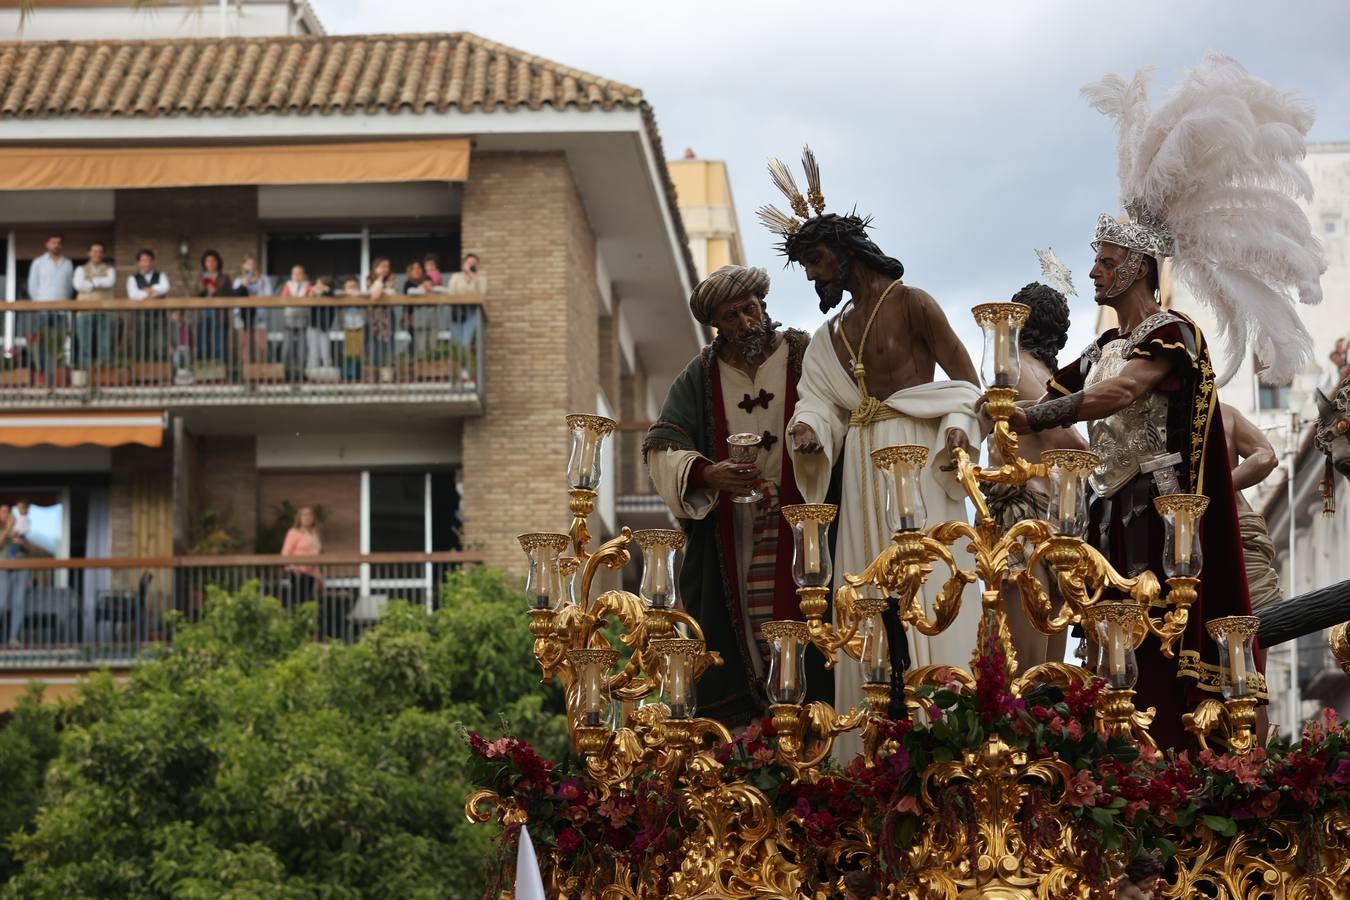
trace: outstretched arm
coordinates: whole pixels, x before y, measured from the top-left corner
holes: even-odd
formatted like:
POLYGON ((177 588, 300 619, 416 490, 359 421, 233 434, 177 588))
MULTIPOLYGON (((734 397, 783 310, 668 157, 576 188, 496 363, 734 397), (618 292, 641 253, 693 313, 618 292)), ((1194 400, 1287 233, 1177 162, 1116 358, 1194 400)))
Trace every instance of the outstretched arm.
POLYGON ((1228 404, 1222 404, 1222 415, 1229 442, 1241 461, 1232 471, 1233 487, 1238 491, 1260 484, 1277 466, 1278 460, 1275 450, 1262 431, 1228 404))
POLYGON ((1171 363, 1165 359, 1133 358, 1126 363, 1119 374, 1095 384, 1080 392, 1029 407, 1021 405, 1015 409, 1009 423, 1015 432, 1021 433, 1105 418, 1127 407, 1158 386, 1171 369, 1171 363))
POLYGON ((954 331, 941 307, 932 296, 919 289, 910 289, 922 314, 928 341, 938 363, 950 379, 965 381, 978 385, 979 380, 977 371, 964 345, 954 331))

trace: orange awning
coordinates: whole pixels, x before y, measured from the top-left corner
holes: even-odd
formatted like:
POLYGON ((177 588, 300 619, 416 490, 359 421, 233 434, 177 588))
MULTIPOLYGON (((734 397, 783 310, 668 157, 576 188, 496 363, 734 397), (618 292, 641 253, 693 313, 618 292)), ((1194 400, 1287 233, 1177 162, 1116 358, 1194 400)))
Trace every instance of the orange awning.
POLYGON ((462 138, 309 144, 157 146, 0 146, 0 190, 159 188, 236 185, 327 184, 426 181, 465 181, 469 174, 470 140, 462 138))
POLYGON ((87 444, 110 447, 132 444, 161 447, 167 418, 163 412, 109 412, 105 413, 18 413, 0 414, 0 444, 15 447, 32 447, 42 445, 71 447, 87 444))

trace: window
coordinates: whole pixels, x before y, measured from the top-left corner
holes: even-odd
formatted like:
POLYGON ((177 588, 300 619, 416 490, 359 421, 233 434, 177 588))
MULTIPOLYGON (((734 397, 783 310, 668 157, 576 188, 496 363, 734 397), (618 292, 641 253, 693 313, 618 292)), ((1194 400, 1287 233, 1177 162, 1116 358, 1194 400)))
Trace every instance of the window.
POLYGON ((389 257, 393 274, 401 279, 410 261, 421 261, 429 252, 439 256, 442 271, 448 274, 459 269, 459 238, 456 231, 415 228, 394 230, 366 228, 356 225, 327 231, 273 231, 266 236, 266 268, 277 290, 288 277, 292 266, 303 265, 311 280, 330 275, 339 285, 348 276, 363 277, 370 262, 379 257, 389 257))
POLYGON ((459 534, 459 496, 453 472, 370 472, 369 477, 369 507, 368 512, 369 552, 438 552, 461 549, 459 534))
POLYGON ((1331 217, 1327 217, 1323 219, 1323 228, 1324 234, 1330 235, 1334 235, 1339 232, 1340 224, 1339 218, 1331 217))
POLYGON ((1288 384, 1276 385, 1258 384, 1258 406, 1261 411, 1280 410, 1285 410, 1289 408, 1291 390, 1292 386, 1288 384))

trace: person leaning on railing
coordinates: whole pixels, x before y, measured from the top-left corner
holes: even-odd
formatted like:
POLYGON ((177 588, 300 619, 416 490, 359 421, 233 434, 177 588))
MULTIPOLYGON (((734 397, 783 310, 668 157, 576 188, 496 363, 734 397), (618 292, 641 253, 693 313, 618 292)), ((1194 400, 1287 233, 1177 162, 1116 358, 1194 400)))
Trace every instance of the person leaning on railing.
POLYGON ((367 278, 367 293, 371 302, 368 318, 367 339, 368 351, 366 355, 371 365, 378 370, 392 365, 393 359, 395 338, 401 307, 387 305, 385 296, 397 296, 397 281, 391 270, 391 261, 386 257, 378 257, 372 263, 371 271, 367 278))
MULTIPOLYGON (((347 382, 360 382, 362 378, 365 338, 366 313, 364 305, 346 306, 342 312, 342 324, 344 336, 342 363, 342 379, 347 382)), ((342 295, 348 298, 355 298, 352 302, 363 303, 359 279, 353 275, 344 279, 342 295)))
MULTIPOLYGON (((98 364, 106 364, 111 360, 116 321, 106 313, 100 312, 76 312, 76 342, 75 349, 79 369, 87 370, 98 364)), ((73 283, 77 300, 113 300, 116 279, 115 268, 105 261, 106 247, 101 241, 94 241, 89 245, 87 262, 74 270, 73 283)))
MULTIPOLYGON (((314 557, 322 553, 322 542, 318 531, 315 513, 311 507, 303 507, 298 510, 295 521, 286 534, 281 555, 287 556, 314 557)), ((288 605, 294 605, 316 599, 323 589, 323 577, 321 571, 314 565, 293 565, 287 567, 290 587, 288 605)))
MULTIPOLYGON (((472 385, 474 379, 468 366, 468 362, 478 326, 478 311, 473 308, 461 308, 452 312, 453 318, 448 326, 455 344, 462 348, 460 380, 462 384, 472 385)), ((475 253, 468 253, 463 256, 461 270, 452 274, 447 282, 446 289, 449 294, 474 294, 485 295, 487 291, 487 276, 480 272, 480 259, 475 253)))
MULTIPOLYGON (((162 362, 166 348, 163 310, 147 310, 133 316, 132 343, 132 357, 134 362, 162 362)), ((170 284, 168 277, 155 269, 155 252, 147 247, 136 254, 137 270, 126 281, 127 296, 132 300, 138 301, 163 299, 168 295, 170 284)), ((174 325, 178 321, 174 315, 174 325)))
MULTIPOLYGON (((219 360, 223 359, 226 336, 225 310, 215 309, 197 310, 196 333, 196 355, 199 360, 219 360)), ((201 271, 197 286, 197 296, 207 298, 229 296, 234 293, 233 280, 224 271, 223 259, 216 250, 206 250, 201 257, 201 271)))
MULTIPOLYGON (((256 363, 261 364, 266 362, 268 317, 269 310, 252 307, 235 309, 233 322, 238 342, 238 354, 241 364, 256 363)), ((233 283, 235 297, 272 296, 272 285, 269 277, 258 269, 254 256, 247 256, 242 261, 241 274, 233 283)))
MULTIPOLYGON (((43 378, 49 387, 55 386, 57 362, 66 331, 67 314, 63 312, 49 313, 36 312, 21 316, 19 320, 20 328, 26 339, 30 364, 35 374, 43 378)), ((64 238, 61 233, 53 233, 47 239, 44 246, 45 252, 31 262, 27 282, 29 298, 33 302, 70 300, 73 293, 73 263, 63 255, 64 238)))

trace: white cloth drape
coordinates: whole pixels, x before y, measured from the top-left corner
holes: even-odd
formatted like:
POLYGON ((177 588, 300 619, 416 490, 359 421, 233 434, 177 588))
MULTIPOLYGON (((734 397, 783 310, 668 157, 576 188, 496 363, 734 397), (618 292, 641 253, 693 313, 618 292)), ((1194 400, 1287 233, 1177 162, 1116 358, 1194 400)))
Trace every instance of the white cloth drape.
MULTIPOLYGON (((850 415, 863 402, 857 386, 840 362, 833 347, 827 322, 815 333, 806 352, 793 424, 803 423, 813 428, 825 451, 818 454, 795 453, 793 463, 798 485, 806 503, 823 501, 834 462, 843 454, 843 487, 834 560, 834 589, 843 584, 843 574, 859 574, 889 542, 892 535, 885 523, 885 481, 868 456, 872 450, 903 444, 919 444, 929 448, 929 462, 919 481, 929 524, 953 520, 968 521, 964 491, 953 473, 938 471, 948 460, 944 437, 950 428, 962 428, 977 449, 983 437, 973 408, 981 392, 969 382, 941 381, 901 390, 882 401, 901 416, 850 429, 850 415)), ((964 594, 959 616, 945 632, 932 638, 908 631, 913 666, 948 664, 968 668, 975 644, 980 609, 978 588, 969 585, 964 594)), ((862 702, 857 664, 841 652, 835 683, 836 706, 843 711, 862 702)), ((946 576, 945 567, 937 565, 922 593, 928 614, 946 576)), ((846 760, 861 749, 855 738, 836 745, 836 756, 846 760)), ((974 568, 969 554, 957 551, 956 560, 964 568, 974 568)))

